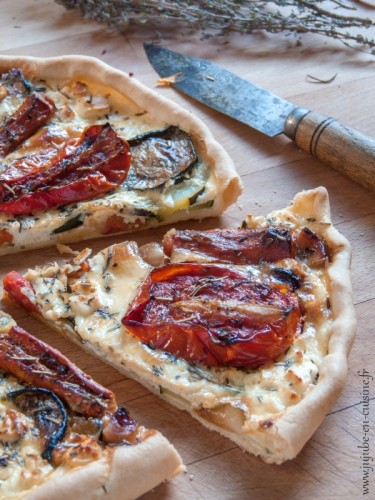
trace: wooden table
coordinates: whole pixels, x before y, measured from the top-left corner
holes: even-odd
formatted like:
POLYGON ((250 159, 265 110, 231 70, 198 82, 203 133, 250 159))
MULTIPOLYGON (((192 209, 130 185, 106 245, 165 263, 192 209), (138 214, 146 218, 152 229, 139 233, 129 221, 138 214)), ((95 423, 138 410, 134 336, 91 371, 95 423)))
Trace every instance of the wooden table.
MULTIPOLYGON (((120 404, 125 404, 135 417, 147 425, 160 429, 175 445, 187 466, 187 473, 145 495, 144 499, 286 499, 361 498, 363 493, 363 463, 359 446, 363 443, 363 406, 361 402, 362 381, 357 372, 366 369, 374 375, 375 338, 375 195, 304 153, 283 137, 271 139, 188 99, 170 88, 162 88, 159 92, 192 111, 206 122, 234 160, 245 186, 241 199, 218 220, 206 220, 199 227, 234 226, 250 211, 258 215, 285 206, 299 190, 324 185, 329 190, 334 224, 350 240, 353 250, 352 278, 359 328, 350 358, 347 386, 319 429, 296 459, 280 466, 268 465, 241 450, 230 441, 204 428, 187 414, 170 406, 134 382, 53 334, 18 308, 7 305, 1 306, 32 332, 56 346, 97 380, 115 391, 120 404)), ((163 46, 210 59, 270 90, 299 104, 336 117, 368 134, 375 135, 375 57, 355 51, 321 37, 303 37, 301 46, 293 36, 257 34, 226 39, 200 40, 200 34, 181 30, 175 33, 163 32, 163 46), (307 74, 325 81, 336 75, 331 83, 312 83, 307 74)), ((1 0, 0 5, 1 20, 0 49, 2 54, 49 56, 78 53, 97 57, 125 72, 130 72, 145 85, 155 89, 157 77, 147 60, 142 47, 143 41, 155 41, 159 35, 153 30, 132 30, 123 35, 117 34, 94 22, 84 21, 76 14, 65 10, 52 1, 42 0, 17 1, 1 0)), ((1 274, 13 269, 20 270, 57 258, 56 249, 50 249, 1 258, 1 274)), ((162 237, 163 229, 133 236, 140 243, 162 237)), ((96 250, 122 238, 115 237, 87 243, 96 250)), ((374 422, 375 381, 371 381, 370 418, 374 422)), ((375 498, 375 473, 369 476, 370 497, 375 498)), ((370 449, 375 457, 375 438, 372 426, 370 449)), ((374 18, 375 10, 363 8, 362 13, 374 18)), ((84 242, 74 248, 83 248, 84 242)))

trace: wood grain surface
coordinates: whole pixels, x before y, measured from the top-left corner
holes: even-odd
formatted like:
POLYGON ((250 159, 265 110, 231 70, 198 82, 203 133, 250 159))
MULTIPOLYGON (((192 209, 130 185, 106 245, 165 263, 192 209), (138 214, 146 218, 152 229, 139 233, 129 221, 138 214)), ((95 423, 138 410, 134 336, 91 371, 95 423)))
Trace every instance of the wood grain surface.
MULTIPOLYGON (((158 428, 172 441, 181 454, 187 467, 187 473, 145 495, 144 499, 313 499, 358 499, 363 497, 364 460, 361 447, 364 439, 362 392, 363 384, 358 372, 365 369, 375 376, 375 194, 303 152, 285 137, 268 138, 187 98, 170 88, 159 88, 160 93, 195 113, 208 125, 233 159, 244 183, 244 195, 219 219, 211 219, 198 223, 179 225, 205 228, 236 226, 249 212, 259 215, 285 206, 298 191, 322 185, 329 190, 334 224, 351 242, 353 252, 352 273, 354 300, 359 322, 358 334, 351 353, 346 388, 318 430, 297 458, 280 466, 268 465, 241 450, 230 441, 204 428, 187 414, 170 406, 133 381, 85 353, 42 326, 17 307, 1 304, 23 327, 58 348, 97 380, 114 391, 120 404, 125 404, 131 413, 147 426, 158 428)), ((293 36, 259 34, 201 41, 201 34, 188 30, 158 32, 152 29, 132 29, 124 34, 118 34, 94 22, 82 20, 79 16, 48 0, 0 0, 0 53, 10 55, 57 56, 67 54, 80 54, 94 56, 127 73, 131 73, 145 85, 155 89, 157 76, 147 61, 142 45, 144 41, 161 41, 163 46, 188 54, 207 58, 297 104, 337 118, 343 122, 375 138, 375 56, 356 51, 322 37, 304 36, 301 43, 293 36), (313 83, 314 79, 329 80, 336 76, 330 83, 313 83)), ((21 272, 37 264, 61 258, 54 248, 0 258, 0 276, 13 269, 21 272)), ((370 455, 375 456, 374 418, 375 380, 370 380, 370 429, 369 435, 370 455)), ((132 235, 140 243, 160 239, 165 228, 132 235)), ((87 242, 95 250, 121 240, 121 236, 87 242)), ((375 472, 369 471, 369 498, 375 498, 375 472)), ((362 4, 360 13, 374 19, 375 10, 362 4)), ((74 245, 78 249, 87 245, 83 243, 74 245)))

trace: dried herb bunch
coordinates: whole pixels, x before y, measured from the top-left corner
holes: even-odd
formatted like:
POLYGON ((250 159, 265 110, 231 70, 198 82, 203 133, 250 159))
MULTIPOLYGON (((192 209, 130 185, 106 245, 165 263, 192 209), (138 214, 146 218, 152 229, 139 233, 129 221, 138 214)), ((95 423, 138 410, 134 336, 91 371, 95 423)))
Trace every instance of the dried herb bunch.
POLYGON ((270 33, 288 32, 297 34, 308 33, 319 34, 339 40, 348 46, 355 46, 369 49, 375 55, 375 40, 364 36, 360 31, 375 26, 374 20, 337 13, 343 9, 355 11, 355 7, 346 0, 224 0, 219 1, 209 0, 194 1, 184 0, 77 0, 57 0, 55 1, 69 9, 78 8, 82 16, 102 22, 124 31, 131 24, 151 25, 159 28, 164 24, 192 27, 203 31, 205 36, 210 36, 214 33, 225 34, 233 31, 247 34, 260 30, 264 30, 270 33), (353 28, 354 32, 347 31, 353 28))

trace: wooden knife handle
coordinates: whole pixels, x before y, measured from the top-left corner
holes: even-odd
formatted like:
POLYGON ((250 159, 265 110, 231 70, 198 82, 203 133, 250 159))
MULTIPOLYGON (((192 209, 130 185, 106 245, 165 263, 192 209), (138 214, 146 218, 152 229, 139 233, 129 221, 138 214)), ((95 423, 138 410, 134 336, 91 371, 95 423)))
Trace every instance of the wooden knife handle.
POLYGON ((327 116, 301 108, 296 108, 288 116, 285 123, 284 133, 301 148, 369 189, 375 191, 375 139, 350 128, 327 116))

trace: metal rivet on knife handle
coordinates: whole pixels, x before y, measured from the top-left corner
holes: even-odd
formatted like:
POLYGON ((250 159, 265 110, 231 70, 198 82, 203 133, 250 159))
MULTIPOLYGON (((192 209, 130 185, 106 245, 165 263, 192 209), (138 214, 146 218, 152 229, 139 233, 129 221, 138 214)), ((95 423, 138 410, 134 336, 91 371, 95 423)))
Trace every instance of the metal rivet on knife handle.
POLYGON ((336 120, 317 112, 309 111, 301 108, 297 108, 291 112, 286 121, 284 133, 296 143, 299 147, 357 182, 370 189, 375 191, 375 140, 356 130, 345 126, 336 120))

